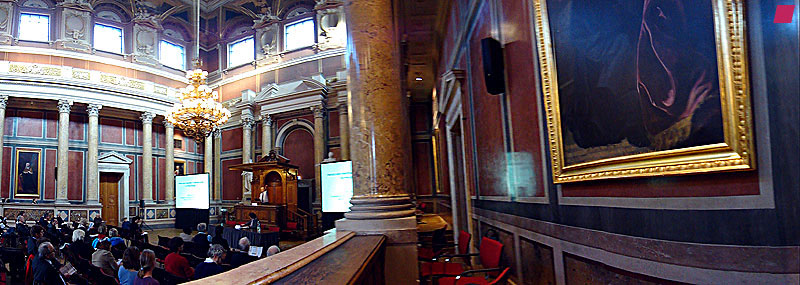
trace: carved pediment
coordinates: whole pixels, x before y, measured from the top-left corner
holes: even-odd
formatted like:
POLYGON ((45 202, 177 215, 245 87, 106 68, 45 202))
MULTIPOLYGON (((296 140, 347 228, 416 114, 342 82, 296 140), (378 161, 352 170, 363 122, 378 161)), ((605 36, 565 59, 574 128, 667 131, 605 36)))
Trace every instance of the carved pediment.
POLYGON ((123 164, 131 164, 132 160, 119 153, 118 154, 115 150, 110 152, 104 153, 100 155, 98 159, 98 163, 102 163, 123 164))

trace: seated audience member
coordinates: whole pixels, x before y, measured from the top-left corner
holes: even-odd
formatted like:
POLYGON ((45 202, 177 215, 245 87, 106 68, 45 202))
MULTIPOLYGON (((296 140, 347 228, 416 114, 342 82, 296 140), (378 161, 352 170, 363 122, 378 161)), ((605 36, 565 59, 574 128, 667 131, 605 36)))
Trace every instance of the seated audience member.
POLYGON ((183 249, 184 241, 180 237, 176 237, 171 239, 169 245, 171 252, 169 255, 167 255, 164 261, 166 271, 181 278, 190 279, 194 273, 194 269, 190 267, 188 260, 184 257, 179 254, 183 249))
POLYGON ((152 277, 153 270, 156 266, 156 257, 154 252, 150 249, 146 249, 141 252, 139 259, 141 264, 141 269, 137 274, 137 276, 133 284, 136 285, 159 285, 159 282, 152 277))
POLYGON ((276 254, 280 252, 280 248, 278 246, 274 245, 272 246, 270 246, 267 251, 267 256, 271 256, 276 254))
POLYGON ((223 267, 221 265, 226 256, 226 251, 222 246, 218 244, 213 244, 209 249, 207 253, 209 257, 207 258, 201 263, 196 266, 194 273, 194 278, 198 279, 218 274, 224 271, 223 267))
POLYGON ((76 255, 84 259, 90 259, 94 251, 84 240, 85 236, 85 231, 80 229, 73 230, 72 238, 72 242, 70 248, 76 255))
POLYGON ((253 229, 260 227, 260 222, 257 217, 255 213, 252 212, 247 215, 251 218, 250 219, 245 225, 245 226, 250 228, 253 229))
POLYGON ((32 262, 34 281, 35 284, 66 284, 66 281, 59 271, 61 264, 55 259, 55 249, 50 242, 43 242, 38 248, 38 254, 32 262))
POLYGON ((32 227, 31 226, 30 235, 27 240, 27 251, 28 255, 36 254, 37 252, 37 241, 38 239, 43 237, 44 235, 44 228, 41 226, 37 224, 32 227))
POLYGON ((97 249, 92 255, 92 264, 102 269, 102 271, 110 276, 115 276, 118 272, 119 267, 113 255, 110 251, 111 242, 106 239, 102 239, 98 244, 97 249))
POLYGON ((191 233, 192 232, 191 228, 187 226, 183 228, 183 232, 178 236, 185 242, 192 242, 192 238, 191 233))
POLYGON ((44 228, 45 228, 48 226, 49 222, 49 212, 45 212, 40 218, 38 222, 38 224, 44 228))
POLYGON ((138 271, 141 267, 139 260, 140 253, 138 247, 132 246, 126 249, 123 255, 122 262, 117 275, 121 285, 133 285, 137 275, 138 271))
POLYGON ((199 223, 197 226, 198 233, 192 238, 192 242, 198 245, 203 246, 208 246, 209 244, 208 234, 204 231, 206 231, 207 227, 205 223, 199 223))
POLYGON ((124 243, 124 239, 120 238, 117 229, 113 228, 108 231, 108 238, 111 243, 111 245, 112 247, 124 243))
POLYGON ((223 226, 220 225, 215 227, 215 234, 211 240, 210 244, 218 244, 222 246, 226 251, 230 250, 229 246, 227 242, 222 236, 224 231, 223 226))
POLYGON ((123 218, 122 225, 121 223, 121 228, 125 230, 130 230, 130 228, 131 222, 127 219, 129 218, 123 218))
POLYGON ((24 216, 21 214, 17 216, 17 217, 15 228, 16 233, 21 237, 27 237, 30 235, 30 231, 27 225, 26 225, 24 216))
POLYGON ((253 260, 248 254, 250 243, 249 239, 247 237, 243 237, 239 240, 238 247, 238 251, 234 251, 229 254, 231 254, 230 261, 230 265, 233 267, 238 267, 244 264, 248 263, 253 260))

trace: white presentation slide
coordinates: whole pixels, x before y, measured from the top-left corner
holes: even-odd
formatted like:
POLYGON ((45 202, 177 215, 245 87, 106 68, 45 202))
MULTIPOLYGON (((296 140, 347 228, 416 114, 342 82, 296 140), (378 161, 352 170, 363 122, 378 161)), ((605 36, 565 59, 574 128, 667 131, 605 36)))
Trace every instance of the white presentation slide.
POLYGON ((333 163, 326 163, 321 165, 322 212, 350 212, 350 200, 353 195, 352 162, 349 161, 333 163))
POLYGON ((201 174, 178 176, 175 177, 175 190, 176 208, 209 209, 210 177, 208 173, 201 174))

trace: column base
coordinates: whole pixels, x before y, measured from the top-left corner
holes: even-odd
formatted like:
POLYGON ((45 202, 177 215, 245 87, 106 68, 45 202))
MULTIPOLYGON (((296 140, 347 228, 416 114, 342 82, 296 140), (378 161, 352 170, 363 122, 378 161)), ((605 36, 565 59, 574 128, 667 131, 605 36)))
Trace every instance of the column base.
POLYGON ((68 205, 70 204, 68 200, 58 200, 58 199, 53 203, 56 205, 68 205))
POLYGON ((336 231, 353 231, 358 235, 383 235, 387 237, 387 242, 385 256, 385 280, 392 280, 392 284, 418 284, 417 239, 417 220, 414 214, 414 207, 408 196, 394 196, 392 197, 354 197, 351 201, 351 212, 345 213, 345 218, 336 221, 336 231))
POLYGON ((87 201, 85 205, 90 206, 102 206, 102 204, 97 201, 93 201, 89 200, 91 201, 87 201))

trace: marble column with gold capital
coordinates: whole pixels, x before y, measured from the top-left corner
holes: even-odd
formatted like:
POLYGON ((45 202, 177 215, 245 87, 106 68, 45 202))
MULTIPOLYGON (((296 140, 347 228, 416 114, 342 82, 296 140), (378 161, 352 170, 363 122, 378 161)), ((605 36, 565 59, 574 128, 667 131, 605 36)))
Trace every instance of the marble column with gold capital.
POLYGON ((7 95, 0 95, 0 169, 3 169, 3 164, 5 163, 3 159, 3 141, 5 113, 6 107, 7 107, 8 97, 7 95))
POLYGON ((57 166, 57 180, 56 203, 60 203, 63 204, 68 203, 67 197, 68 189, 68 173, 69 167, 68 160, 69 126, 69 121, 72 101, 63 99, 58 101, 59 119, 58 129, 57 166))
POLYGON ((143 191, 142 199, 147 203, 151 203, 153 199, 153 174, 152 139, 152 122, 156 114, 149 112, 145 112, 140 116, 143 124, 143 151, 142 160, 143 158, 142 167, 142 193, 143 191))
POLYGON ((165 180, 166 194, 164 199, 169 203, 173 203, 174 197, 174 183, 175 179, 174 152, 174 125, 169 122, 165 120, 164 122, 166 142, 165 149, 166 162, 165 169, 165 180))
POLYGON ((345 218, 336 222, 337 230, 353 231, 359 234, 380 234, 387 236, 387 246, 385 256, 385 280, 392 280, 396 284, 417 284, 418 273, 416 243, 417 239, 415 211, 409 195, 411 171, 411 142, 407 99, 401 88, 401 67, 392 0, 346 0, 344 4, 348 36, 350 41, 346 55, 349 75, 347 79, 350 123, 350 157, 353 163, 352 168, 354 188, 351 211, 344 214, 345 218))
POLYGON ((99 180, 98 158, 99 128, 99 112, 102 107, 100 104, 89 104, 87 108, 88 117, 88 139, 87 162, 87 199, 89 204, 99 204, 99 189, 100 185, 99 180))

